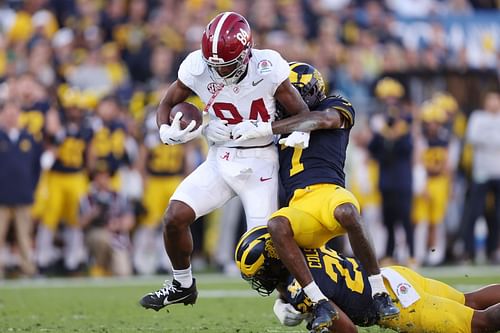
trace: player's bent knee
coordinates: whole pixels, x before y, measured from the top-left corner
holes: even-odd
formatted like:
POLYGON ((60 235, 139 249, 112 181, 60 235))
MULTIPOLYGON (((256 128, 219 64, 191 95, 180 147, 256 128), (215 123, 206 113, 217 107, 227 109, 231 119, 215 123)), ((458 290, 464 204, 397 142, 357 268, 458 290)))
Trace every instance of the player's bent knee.
POLYGON ((276 216, 269 220, 267 224, 268 230, 272 237, 293 235, 293 234, 289 220, 287 218, 280 216, 276 216))
POLYGON ((180 201, 171 201, 163 217, 163 224, 165 230, 175 230, 183 227, 187 227, 194 222, 196 216, 192 208, 186 204, 180 201))
POLYGON ((358 209, 351 203, 345 203, 336 207, 334 211, 334 216, 337 221, 345 228, 347 228, 358 225, 362 221, 358 209))

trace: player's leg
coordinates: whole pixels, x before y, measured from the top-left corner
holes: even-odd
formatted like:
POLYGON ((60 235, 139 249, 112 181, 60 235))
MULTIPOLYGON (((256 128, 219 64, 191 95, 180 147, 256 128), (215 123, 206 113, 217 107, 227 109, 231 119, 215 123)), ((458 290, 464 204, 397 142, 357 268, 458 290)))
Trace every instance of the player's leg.
POLYGON ((304 292, 312 300, 315 305, 313 309, 313 318, 311 325, 314 331, 320 331, 324 328, 330 326, 332 321, 338 318, 338 314, 329 302, 325 302, 326 298, 314 280, 300 248, 314 248, 323 246, 327 241, 336 236, 345 232, 339 225, 327 227, 321 220, 323 216, 326 220, 330 214, 325 200, 326 196, 335 186, 331 185, 323 186, 319 185, 297 190, 288 207, 284 207, 273 214, 268 224, 268 228, 273 240, 274 245, 281 260, 291 273, 303 287, 304 292))
POLYGON ((465 293, 465 305, 466 305, 477 310, 482 310, 487 308, 500 302, 500 284, 494 284, 482 288, 472 292, 465 293))
POLYGON ((245 212, 248 231, 254 227, 266 225, 270 215, 278 209, 278 161, 276 148, 273 145, 265 148, 247 149, 241 149, 236 152, 233 166, 229 165, 224 161, 219 161, 219 166, 222 167, 222 173, 225 180, 240 198, 245 212))
POLYGON ((172 263, 173 271, 173 279, 172 284, 166 283, 163 288, 144 296, 139 303, 144 307, 158 310, 168 305, 177 303, 194 304, 197 297, 197 293, 195 281, 192 276, 190 257, 193 251, 193 244, 190 226, 196 218, 207 214, 222 205, 235 195, 220 176, 215 164, 210 158, 202 164, 180 184, 172 197, 163 219, 164 225, 163 232, 165 249, 172 263))
MULTIPOLYGON (((372 243, 362 222, 356 199, 354 197, 351 200, 336 206, 334 209, 334 217, 346 231, 355 256, 359 259, 369 275, 368 279, 372 289, 372 296, 376 305, 380 317, 384 319, 399 315, 399 309, 393 304, 385 287, 372 243)), ((347 197, 351 194, 342 188, 342 195, 347 197)))
MULTIPOLYGON (((315 282, 304 257, 297 243, 294 238, 294 232, 289 220, 286 216, 274 215, 268 222, 268 229, 271 235, 274 246, 281 260, 302 287, 304 291, 314 304, 313 309, 313 318, 311 322, 311 327, 313 332, 318 332, 332 325, 332 322, 338 318, 338 313, 321 291, 315 282)), ((300 225, 305 226, 311 226, 318 225, 320 230, 322 225, 317 222, 308 214, 294 209, 290 207, 286 207, 275 214, 282 212, 287 215, 291 215, 295 221, 300 221, 300 225)), ((299 225, 296 228, 298 234, 301 234, 299 225)), ((307 231, 303 234, 308 234, 307 231)))
POLYGON ((497 332, 500 330, 500 303, 491 306, 484 310, 478 310, 474 311, 474 314, 472 319, 471 328, 472 333, 476 333, 497 332))
POLYGON ((39 225, 37 229, 35 247, 36 262, 42 274, 51 266, 56 258, 56 251, 53 243, 55 234, 57 228, 63 212, 64 195, 63 194, 63 177, 59 174, 55 172, 49 172, 47 175, 47 196, 45 208, 39 225))
POLYGON ((87 260, 87 256, 84 241, 84 235, 79 221, 80 201, 87 191, 88 187, 88 178, 83 172, 68 175, 64 178, 63 191, 64 200, 63 204, 64 208, 62 214, 62 219, 66 222, 65 229, 63 233, 64 245, 63 251, 64 255, 64 262, 65 268, 71 272, 77 272, 87 260))

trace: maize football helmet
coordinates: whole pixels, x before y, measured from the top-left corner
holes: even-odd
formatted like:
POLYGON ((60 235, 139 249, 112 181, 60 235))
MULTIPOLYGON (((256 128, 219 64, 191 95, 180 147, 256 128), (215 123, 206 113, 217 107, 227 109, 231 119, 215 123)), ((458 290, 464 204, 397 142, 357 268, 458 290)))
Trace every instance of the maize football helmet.
POLYGON ((293 86, 297 89, 310 110, 313 110, 326 96, 326 90, 323 78, 320 72, 315 68, 307 63, 295 62, 289 63, 290 70, 289 79, 293 86))
POLYGON ((246 19, 239 14, 232 12, 225 12, 218 15, 208 24, 203 33, 201 46, 203 57, 209 68, 212 74, 212 79, 217 82, 222 82, 227 85, 236 83, 245 72, 250 58, 251 48, 253 44, 251 29, 246 19))
POLYGON ((241 238, 235 250, 235 261, 239 269, 244 280, 250 283, 251 287, 263 296, 267 296, 271 294, 279 283, 287 276, 288 272, 283 264, 280 260, 277 254, 266 226, 260 226, 247 231, 241 238))

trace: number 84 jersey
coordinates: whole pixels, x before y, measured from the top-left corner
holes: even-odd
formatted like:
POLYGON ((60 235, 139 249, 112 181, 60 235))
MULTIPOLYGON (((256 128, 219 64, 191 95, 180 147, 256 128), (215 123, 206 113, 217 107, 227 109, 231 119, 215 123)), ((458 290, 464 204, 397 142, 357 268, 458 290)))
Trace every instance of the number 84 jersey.
MULTIPOLYGON (((200 97, 205 104, 209 104, 208 112, 211 119, 218 118, 226 121, 230 127, 244 120, 257 120, 267 122, 273 121, 275 117, 276 107, 274 95, 279 85, 289 77, 289 65, 277 51, 252 49, 247 72, 238 83, 226 86, 220 82, 214 80, 212 73, 203 59, 201 50, 195 51, 188 55, 181 65, 178 72, 178 79, 200 97)), ((262 146, 272 142, 272 134, 270 136, 252 139, 236 144, 231 140, 222 144, 227 147, 242 146, 262 146)))

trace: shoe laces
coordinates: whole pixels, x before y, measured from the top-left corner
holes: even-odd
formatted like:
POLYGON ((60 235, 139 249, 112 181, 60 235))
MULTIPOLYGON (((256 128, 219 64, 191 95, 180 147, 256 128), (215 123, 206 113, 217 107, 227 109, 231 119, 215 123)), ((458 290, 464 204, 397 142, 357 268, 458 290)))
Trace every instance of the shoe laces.
POLYGON ((172 292, 175 292, 177 288, 177 286, 173 283, 169 283, 169 280, 165 280, 162 288, 155 292, 155 294, 158 298, 166 296, 172 292))

